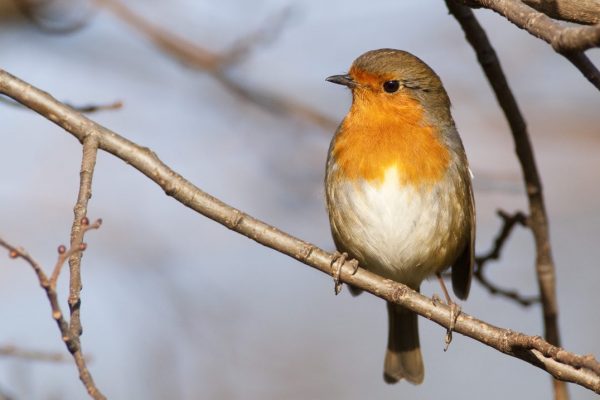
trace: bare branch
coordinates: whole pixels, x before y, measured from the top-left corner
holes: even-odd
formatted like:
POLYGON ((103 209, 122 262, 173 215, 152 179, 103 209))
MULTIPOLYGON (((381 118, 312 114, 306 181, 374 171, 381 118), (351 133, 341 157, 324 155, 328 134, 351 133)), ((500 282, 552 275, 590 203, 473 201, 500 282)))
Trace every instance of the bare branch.
POLYGON ((600 0, 523 0, 524 3, 547 15, 552 18, 577 23, 591 25, 596 24, 600 22, 600 0))
MULTIPOLYGON (((87 208, 88 202, 92 195, 91 185, 95 166, 98 148, 98 140, 92 132, 86 136, 83 141, 82 162, 80 172, 80 183, 78 195, 76 203, 74 207, 74 217, 71 232, 71 248, 80 248, 84 245, 83 240, 83 236, 86 231, 96 226, 90 225, 87 216, 87 208)), ((70 285, 68 302, 70 310, 70 331, 72 336, 78 338, 82 334, 82 329, 80 319, 80 293, 82 288, 81 275, 81 264, 82 252, 76 252, 69 255, 70 277, 70 285)), ((101 225, 101 220, 97 220, 97 228, 101 225)))
POLYGON ((577 67, 582 73, 595 87, 600 88, 600 72, 598 69, 585 54, 581 53, 564 53, 563 55, 577 67))
POLYGON ((162 51, 188 67, 208 73, 234 94, 241 98, 274 113, 293 116, 310 122, 329 130, 334 130, 338 123, 318 110, 286 98, 245 86, 228 76, 227 70, 232 64, 240 62, 242 58, 247 56, 256 44, 272 38, 281 28, 289 12, 285 10, 274 18, 266 27, 238 41, 228 50, 221 53, 217 53, 195 44, 147 21, 122 4, 119 0, 95 0, 101 5, 107 8, 115 15, 130 26, 144 35, 162 51))
POLYGON ((0 347, 0 356, 5 357, 11 357, 18 358, 35 361, 54 362, 69 362, 70 360, 64 355, 66 354, 55 352, 57 353, 43 351, 23 349, 13 345, 4 345, 0 347))
MULTIPOLYGON (((123 101, 115 101, 115 102, 104 104, 90 104, 82 106, 73 105, 67 102, 62 103, 67 105, 77 111, 85 113, 92 113, 100 111, 109 110, 115 110, 119 109, 123 107, 123 101)), ((11 99, 4 96, 0 96, 0 103, 8 105, 12 107, 20 108, 28 110, 28 109, 19 103, 14 101, 11 99)))
MULTIPOLYGON (((453 0, 446 0, 447 7, 460 24, 466 36, 467 40, 472 46, 510 126, 511 132, 515 143, 516 151, 524 177, 526 191, 529 203, 529 212, 528 225, 532 230, 536 247, 536 270, 544 317, 545 338, 552 344, 559 346, 560 342, 558 323, 558 307, 556 297, 556 284, 555 269, 551 251, 547 216, 543 197, 541 180, 538 172, 532 147, 525 122, 515 98, 509 86, 497 56, 483 29, 470 9, 457 3, 453 0)), ((569 399, 565 383, 554 381, 556 399, 569 399)))
POLYGON ((494 241, 493 248, 489 250, 486 254, 476 257, 476 263, 477 267, 474 273, 475 278, 492 294, 510 299, 525 307, 541 302, 539 296, 523 296, 516 291, 502 288, 491 282, 485 275, 485 267, 489 261, 494 261, 499 259, 502 250, 514 227, 518 224, 525 226, 527 225, 527 218, 523 213, 519 212, 511 215, 499 209, 497 214, 503 219, 503 224, 500 231, 494 241))
POLYGON ((229 67, 241 62, 251 54, 255 50, 258 45, 267 43, 277 38, 283 29, 291 14, 291 7, 286 7, 263 23, 261 28, 239 39, 224 53, 220 55, 222 68, 229 67))
POLYGON ((117 110, 123 108, 123 102, 119 100, 111 103, 103 104, 91 104, 80 106, 72 105, 65 103, 77 111, 84 113, 92 113, 100 111, 111 110, 117 110))
MULTIPOLYGON (((82 142, 92 133, 97 138, 99 148, 121 158, 160 186, 167 194, 193 210, 259 243, 296 259, 333 277, 332 263, 336 256, 288 234, 222 202, 198 188, 164 164, 153 152, 132 142, 65 106, 46 93, 39 90, 0 69, 0 91, 25 105, 65 129, 82 142)), ((578 384, 600 394, 600 375, 596 372, 600 365, 593 357, 570 353, 539 338, 526 335, 497 327, 462 313, 456 320, 454 331, 479 341, 504 353, 521 359, 546 371, 556 378, 578 384)), ((437 303, 402 284, 386 279, 360 268, 354 273, 356 263, 349 259, 341 267, 340 280, 386 300, 403 306, 447 328, 451 322, 450 307, 437 303)))
MULTIPOLYGON (((96 386, 87 367, 86 362, 81 350, 78 336, 72 336, 69 329, 69 325, 65 319, 59 303, 55 285, 50 281, 40 265, 29 253, 22 248, 13 246, 0 237, 0 247, 6 248, 9 252, 9 257, 14 258, 22 258, 32 267, 38 278, 40 285, 45 291, 50 304, 52 317, 56 322, 60 331, 62 339, 74 359, 80 375, 80 379, 86 388, 90 396, 96 400, 104 400, 106 399, 96 386)), ((71 248, 65 253, 80 252, 85 251, 85 247, 79 247, 75 249, 71 248)), ((85 231, 81 230, 81 238, 85 231)), ((99 225, 98 222, 93 225, 99 225)))
POLYGON ((463 4, 475 5, 490 9, 503 16, 518 27, 547 42, 559 53, 563 55, 573 63, 596 88, 600 89, 600 72, 588 61, 584 63, 583 58, 588 59, 582 54, 574 55, 600 45, 600 23, 592 26, 570 27, 565 26, 519 1, 509 0, 462 0, 463 4))
POLYGON ((493 248, 484 255, 476 257, 476 261, 480 268, 484 267, 487 261, 498 260, 502 249, 513 229, 518 224, 523 226, 527 226, 527 217, 521 212, 517 212, 511 215, 502 210, 498 210, 497 213, 503 220, 503 225, 498 235, 495 239, 493 248))
POLYGON ((518 27, 543 40, 550 44, 558 52, 574 52, 584 51, 600 45, 600 25, 569 27, 551 19, 551 18, 520 1, 508 0, 464 0, 470 4, 475 4, 492 10, 503 16, 518 27))
MULTIPOLYGON (((522 0, 526 5, 539 11, 554 19, 587 25, 593 25, 600 22, 600 0, 522 0)), ((474 8, 483 7, 478 0, 463 0, 464 4, 474 8)))

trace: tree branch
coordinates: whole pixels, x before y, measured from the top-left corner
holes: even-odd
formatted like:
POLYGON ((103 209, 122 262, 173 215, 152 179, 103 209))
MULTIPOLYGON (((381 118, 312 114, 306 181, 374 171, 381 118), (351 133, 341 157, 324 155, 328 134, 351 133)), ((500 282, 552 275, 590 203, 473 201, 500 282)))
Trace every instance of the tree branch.
MULTIPOLYGON (((526 191, 529 203, 529 212, 528 225, 532 231, 536 247, 536 269, 544 317, 545 338, 551 343, 560 346, 560 341, 558 322, 558 307, 556 297, 556 283, 554 262, 552 257, 547 216, 543 197, 541 180, 538 172, 532 147, 527 130, 526 124, 515 98, 509 86, 497 56, 483 29, 475 17, 471 9, 459 4, 453 0, 446 0, 447 7, 457 20, 465 33, 467 40, 472 46, 510 126, 511 132, 515 143, 516 151, 524 177, 526 191)), ((568 395, 565 384, 555 380, 555 399, 567 399, 568 395)))
MULTIPOLYGON (((123 101, 113 101, 115 102, 104 104, 89 104, 81 106, 74 105, 66 102, 63 104, 67 105, 77 111, 85 113, 92 113, 100 111, 109 110, 115 110, 119 109, 123 107, 123 101)), ((0 103, 8 105, 12 107, 20 108, 29 110, 19 103, 12 100, 12 99, 0 96, 0 103)))
POLYGON ((600 22, 600 0, 523 0, 524 3, 547 15, 552 18, 581 24, 592 25, 600 22))
POLYGON ((70 360, 62 353, 55 352, 57 353, 43 351, 23 349, 13 345, 4 345, 0 347, 0 356, 5 357, 11 357, 18 358, 35 361, 56 362, 66 362, 70 360))
MULTIPOLYGON (((82 244, 83 237, 82 233, 88 226, 87 209, 88 202, 92 195, 91 186, 98 148, 98 140, 92 133, 85 138, 83 142, 82 162, 80 172, 80 182, 79 191, 76 203, 74 207, 74 217, 71 232, 71 248, 79 248, 82 244)), ((70 281, 68 302, 70 310, 70 328, 71 336, 79 341, 82 330, 80 318, 80 305, 81 307, 80 293, 82 288, 81 275, 81 264, 82 252, 76 252, 69 257, 70 275, 70 281)))
POLYGON ((503 219, 503 224, 501 229, 494 241, 493 248, 489 250, 486 254, 476 257, 476 263, 477 267, 474 273, 475 278, 492 294, 510 299, 525 307, 541 302, 539 296, 523 296, 516 291, 501 288, 490 281, 485 275, 485 267, 489 261, 495 261, 499 259, 502 250, 514 227, 518 224, 525 226, 527 225, 527 218, 523 213, 519 212, 511 215, 499 209, 497 214, 503 219))
POLYGON ((242 84, 229 76, 227 69, 234 64, 239 62, 250 53, 256 44, 274 36, 280 29, 287 13, 283 13, 270 24, 266 24, 271 29, 261 29, 242 40, 238 40, 230 49, 220 53, 214 52, 189 41, 151 23, 135 13, 124 5, 118 0, 95 0, 128 25, 142 34, 158 48, 165 53, 189 67, 209 74, 233 94, 266 110, 277 114, 293 116, 320 126, 329 131, 334 130, 338 123, 316 109, 291 99, 260 91, 242 84))
MULTIPOLYGON (((0 91, 25 105, 68 131, 82 143, 92 134, 97 138, 99 148, 116 156, 131 165, 160 186, 169 195, 184 205, 232 230, 248 237, 261 244, 294 258, 333 277, 332 263, 337 259, 335 255, 290 235, 218 200, 198 188, 164 164, 153 152, 132 142, 65 106, 46 93, 39 90, 0 69, 0 91)), ((463 313, 456 320, 455 331, 496 349, 501 352, 521 359, 546 371, 556 378, 576 383, 600 394, 600 364, 591 356, 582 356, 570 353, 537 337, 529 336, 494 326, 463 313)), ((450 324, 451 312, 448 306, 433 301, 402 284, 389 280, 363 269, 353 274, 355 265, 350 259, 341 266, 341 280, 386 300, 403 306, 447 328, 450 324)))
POLYGON ((600 45, 600 23, 592 26, 568 27, 563 25, 520 1, 512 0, 460 0, 470 6, 474 5, 490 9, 503 16, 518 27, 543 40, 550 44, 556 52, 560 53, 572 62, 593 85, 600 90, 600 72, 582 52, 589 49, 600 45))
MULTIPOLYGON (((22 258, 32 267, 38 278, 40 285, 45 291, 51 307, 52 317, 57 323, 62 339, 73 358, 80 374, 80 378, 87 390, 90 396, 96 400, 104 400, 106 399, 96 386, 87 367, 86 360, 83 355, 78 337, 71 334, 68 323, 65 319, 61 309, 56 290, 56 279, 49 279, 38 262, 25 250, 12 245, 0 237, 0 247, 6 248, 9 252, 9 257, 14 258, 22 258)), ((69 255, 84 251, 86 247, 82 240, 85 233, 91 229, 96 229, 100 227, 101 221, 99 220, 92 224, 87 224, 79 231, 76 242, 80 244, 76 247, 72 247, 67 250, 63 245, 58 247, 59 256, 52 275, 57 277, 63 264, 69 255)))

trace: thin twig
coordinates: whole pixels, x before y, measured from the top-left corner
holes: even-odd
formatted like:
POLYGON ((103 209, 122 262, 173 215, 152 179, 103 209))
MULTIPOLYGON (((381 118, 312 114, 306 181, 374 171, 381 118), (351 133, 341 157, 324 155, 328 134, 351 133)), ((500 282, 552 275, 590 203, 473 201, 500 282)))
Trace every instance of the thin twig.
POLYGON ((515 290, 505 289, 493 283, 486 277, 485 272, 488 262, 498 260, 502 250, 514 227, 518 224, 523 226, 527 226, 527 217, 521 212, 517 212, 512 215, 498 209, 498 215, 503 219, 503 224, 499 232, 494 241, 494 245, 487 253, 476 257, 476 263, 477 267, 474 272, 475 277, 483 287, 487 289, 491 294, 500 296, 514 301, 521 305, 526 307, 540 302, 539 296, 524 296, 515 290))
MULTIPOLYGON (((155 153, 126 139, 65 106, 46 93, 39 90, 0 69, 0 91, 17 100, 68 131, 82 143, 91 132, 97 137, 99 148, 120 158, 141 172, 157 184, 169 195, 184 205, 232 230, 248 237, 263 245, 294 258, 331 276, 335 273, 331 265, 336 255, 292 236, 241 211, 233 208, 198 188, 164 164, 155 153)), ((538 337, 526 335, 491 325, 462 312, 456 320, 454 331, 472 338, 501 352, 521 359, 546 371, 556 378, 575 383, 600 394, 600 376, 597 372, 600 365, 593 357, 574 354, 557 347, 538 337)), ((341 266, 341 280, 386 300, 400 305, 425 317, 448 329, 451 312, 448 306, 437 303, 402 284, 381 277, 361 268, 355 271, 356 263, 350 259, 341 266)))
POLYGON ((475 5, 492 10, 503 16, 518 27, 543 40, 550 44, 556 52, 560 53, 572 62, 594 86, 600 90, 600 72, 581 52, 600 45, 600 24, 589 26, 570 27, 553 20, 546 15, 520 1, 512 0, 460 0, 465 4, 471 6, 475 5))
MULTIPOLYGON (((23 248, 14 246, 0 238, 0 247, 6 248, 9 252, 9 257, 14 258, 22 258, 32 267, 38 278, 40 285, 45 291, 50 304, 52 317, 57 323, 63 341, 74 359, 82 381, 91 397, 96 400, 106 400, 105 396, 97 388, 87 367, 86 359, 83 356, 78 336, 73 336, 70 331, 68 322, 65 319, 57 296, 56 287, 47 276, 38 262, 23 248)), ((81 237, 86 230, 99 228, 101 221, 98 220, 81 231, 81 237)), ((68 253, 81 252, 85 250, 85 246, 80 246, 62 251, 68 253)), ((65 246, 59 247, 59 260, 62 258, 61 250, 65 246)), ((55 269, 60 269, 60 262, 57 262, 55 269)))
MULTIPOLYGON (((115 101, 115 102, 104 104, 90 104, 82 106, 73 105, 67 102, 63 104, 67 105, 77 111, 85 113, 92 113, 100 111, 109 110, 115 110, 119 109, 123 107, 123 101, 115 101)), ((19 103, 11 99, 4 96, 0 96, 0 103, 2 103, 14 107, 24 109, 28 109, 19 103)))
POLYGON ((511 215, 502 210, 498 210, 497 213, 503 221, 503 224, 501 229, 494 241, 494 246, 486 254, 476 257, 476 262, 480 268, 483 268, 487 262, 494 260, 498 260, 501 252, 514 227, 518 224, 523 226, 527 226, 527 216, 521 212, 517 212, 511 215))
POLYGON ((0 347, 0 356, 5 357, 11 357, 35 361, 54 362, 68 362, 71 360, 65 356, 65 354, 56 352, 51 352, 35 350, 24 349, 13 345, 4 345, 0 347))
MULTIPOLYGON (((561 345, 558 323, 558 306, 556 296, 556 284, 555 269, 551 251, 547 216, 542 191, 542 186, 525 121, 514 96, 509 86, 497 56, 483 29, 475 17, 471 9, 459 4, 453 0, 446 0, 447 7, 457 20, 465 33, 467 40, 475 51, 480 64, 492 88, 509 124, 515 145, 517 155, 523 172, 525 187, 529 204, 529 212, 528 225, 533 233, 536 249, 536 270, 544 318, 544 335, 547 341, 557 346, 561 345)), ((554 385, 555 399, 568 399, 568 394, 565 383, 555 380, 554 385)))

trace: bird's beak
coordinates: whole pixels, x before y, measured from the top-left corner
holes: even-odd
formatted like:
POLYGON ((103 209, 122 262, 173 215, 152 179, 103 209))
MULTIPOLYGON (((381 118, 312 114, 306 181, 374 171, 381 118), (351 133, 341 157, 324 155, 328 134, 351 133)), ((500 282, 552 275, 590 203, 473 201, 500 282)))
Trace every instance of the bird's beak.
POLYGON ((326 77, 326 81, 346 86, 350 88, 355 88, 357 85, 355 81, 350 77, 351 76, 347 74, 345 75, 334 75, 327 78, 326 77))

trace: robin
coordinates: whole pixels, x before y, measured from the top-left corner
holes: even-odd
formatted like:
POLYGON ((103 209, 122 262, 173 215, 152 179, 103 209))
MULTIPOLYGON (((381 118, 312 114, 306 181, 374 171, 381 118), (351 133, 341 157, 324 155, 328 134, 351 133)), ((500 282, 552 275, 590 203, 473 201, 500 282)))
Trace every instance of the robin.
MULTIPOLYGON (((452 287, 457 297, 464 300, 468 296, 474 263, 475 215, 470 172, 465 152, 450 111, 450 100, 438 75, 424 62, 408 52, 391 49, 380 49, 367 52, 356 59, 347 74, 328 77, 327 81, 346 86, 352 90, 352 106, 333 137, 328 153, 325 184, 328 212, 334 241, 339 252, 357 260, 361 266, 384 277, 404 284, 417 291, 425 278, 437 275, 449 305, 456 307, 449 296, 441 276, 443 270, 452 266, 452 287)), ((391 384, 403 379, 419 385, 424 379, 424 367, 419 343, 417 314, 388 302, 389 333, 384 365, 384 380, 391 384)), ((351 287, 353 294, 360 291, 351 287)))

